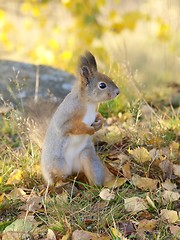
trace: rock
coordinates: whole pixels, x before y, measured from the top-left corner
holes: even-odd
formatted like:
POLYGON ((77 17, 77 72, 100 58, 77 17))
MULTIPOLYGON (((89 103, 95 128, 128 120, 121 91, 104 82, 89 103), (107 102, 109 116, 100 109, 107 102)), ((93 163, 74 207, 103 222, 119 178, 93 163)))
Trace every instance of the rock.
POLYGON ((38 89, 38 97, 45 99, 51 98, 60 99, 64 98, 68 94, 72 87, 75 77, 69 73, 61 70, 55 69, 55 68, 43 65, 36 65, 19 62, 3 60, 0 60, 0 96, 6 101, 12 102, 16 105, 25 100, 34 98, 36 94, 35 93, 35 89, 38 89), (39 81, 38 88, 36 86, 39 81))

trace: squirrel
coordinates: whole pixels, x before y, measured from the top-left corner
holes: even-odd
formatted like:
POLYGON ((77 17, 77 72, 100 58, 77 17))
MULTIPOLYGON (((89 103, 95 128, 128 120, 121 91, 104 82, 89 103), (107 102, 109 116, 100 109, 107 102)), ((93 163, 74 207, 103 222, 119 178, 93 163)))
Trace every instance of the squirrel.
POLYGON ((120 92, 119 88, 116 85, 109 77, 102 73, 98 72, 97 65, 95 58, 88 50, 83 56, 80 56, 77 71, 77 78, 72 90, 59 105, 48 125, 44 140, 42 145, 41 166, 43 176, 48 186, 55 185, 60 181, 66 180, 68 176, 80 173, 84 173, 90 185, 104 185, 104 183, 112 179, 112 175, 97 155, 92 141, 91 136, 103 126, 103 116, 97 111, 98 103, 115 98, 120 92))

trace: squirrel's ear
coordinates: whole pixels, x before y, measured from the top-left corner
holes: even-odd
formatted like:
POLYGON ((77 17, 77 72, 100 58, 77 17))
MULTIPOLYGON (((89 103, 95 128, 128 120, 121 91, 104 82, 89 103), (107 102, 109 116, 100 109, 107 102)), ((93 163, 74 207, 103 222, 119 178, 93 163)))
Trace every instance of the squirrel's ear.
POLYGON ((95 58, 91 53, 92 52, 86 51, 85 54, 85 56, 89 64, 92 69, 92 70, 97 71, 97 64, 95 58))
POLYGON ((88 66, 85 65, 81 67, 80 70, 80 74, 82 77, 82 78, 86 83, 87 85, 89 83, 90 77, 91 76, 90 69, 89 70, 88 66))

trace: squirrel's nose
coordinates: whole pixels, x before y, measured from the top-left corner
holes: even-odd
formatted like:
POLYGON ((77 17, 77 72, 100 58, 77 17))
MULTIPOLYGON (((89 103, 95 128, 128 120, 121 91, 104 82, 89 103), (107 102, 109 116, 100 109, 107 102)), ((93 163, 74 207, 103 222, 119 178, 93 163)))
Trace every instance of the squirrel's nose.
POLYGON ((119 95, 120 91, 119 88, 116 88, 115 90, 115 94, 118 95, 119 95))

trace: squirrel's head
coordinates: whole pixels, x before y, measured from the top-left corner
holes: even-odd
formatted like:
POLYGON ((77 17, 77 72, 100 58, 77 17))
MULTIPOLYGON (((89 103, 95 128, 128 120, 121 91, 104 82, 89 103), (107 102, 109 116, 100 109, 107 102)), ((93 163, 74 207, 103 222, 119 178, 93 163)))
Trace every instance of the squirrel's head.
POLYGON ((87 51, 84 55, 80 57, 78 66, 79 82, 81 88, 81 92, 84 97, 89 100, 95 102, 100 102, 112 99, 116 97, 120 92, 119 88, 118 88, 112 80, 107 76, 99 72, 98 73, 96 61, 94 57, 91 53, 87 51))

